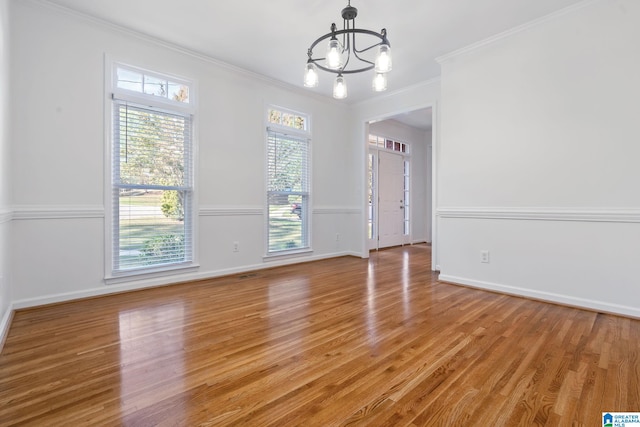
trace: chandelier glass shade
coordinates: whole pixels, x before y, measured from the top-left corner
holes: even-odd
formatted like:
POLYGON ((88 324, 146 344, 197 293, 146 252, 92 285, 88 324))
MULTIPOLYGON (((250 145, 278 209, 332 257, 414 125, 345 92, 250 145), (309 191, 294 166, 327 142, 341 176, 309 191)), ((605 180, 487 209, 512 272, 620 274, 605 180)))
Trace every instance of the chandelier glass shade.
POLYGON ((343 99, 347 97, 347 89, 346 82, 342 74, 339 74, 336 78, 334 82, 333 93, 334 98, 339 99, 343 99))
POLYGON ((357 15, 357 9, 351 6, 349 1, 348 5, 341 12, 343 19, 343 28, 339 30, 334 22, 331 26, 331 31, 315 40, 309 48, 307 54, 308 58, 305 69, 304 82, 304 87, 316 87, 319 82, 319 70, 336 74, 336 78, 333 86, 333 96, 337 99, 347 98, 347 85, 344 75, 365 72, 374 70, 372 84, 373 90, 379 92, 387 89, 387 73, 392 70, 392 62, 390 42, 387 38, 387 32, 384 28, 379 32, 355 27, 355 19, 357 15), (322 42, 326 43, 325 57, 314 57, 314 49, 322 42))
POLYGON ((382 73, 376 73, 372 82, 372 87, 374 91, 379 92, 386 90, 387 86, 387 79, 386 74, 382 73))

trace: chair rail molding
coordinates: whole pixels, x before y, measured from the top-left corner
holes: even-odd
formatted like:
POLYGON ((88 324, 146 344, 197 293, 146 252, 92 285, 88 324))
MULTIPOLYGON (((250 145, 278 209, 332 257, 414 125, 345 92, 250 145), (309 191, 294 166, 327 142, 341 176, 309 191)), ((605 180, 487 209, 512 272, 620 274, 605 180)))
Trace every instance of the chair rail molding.
POLYGON ((13 209, 13 220, 37 220, 60 219, 105 218, 105 208, 101 205, 16 205, 13 209))
POLYGON ((6 223, 10 222, 13 218, 13 211, 11 210, 0 210, 0 224, 6 223))
POLYGON ((443 207, 437 209, 436 214, 439 218, 493 219, 508 220, 564 221, 597 222, 640 223, 640 208, 633 209, 629 208, 565 208, 561 207, 543 208, 477 207, 443 207))

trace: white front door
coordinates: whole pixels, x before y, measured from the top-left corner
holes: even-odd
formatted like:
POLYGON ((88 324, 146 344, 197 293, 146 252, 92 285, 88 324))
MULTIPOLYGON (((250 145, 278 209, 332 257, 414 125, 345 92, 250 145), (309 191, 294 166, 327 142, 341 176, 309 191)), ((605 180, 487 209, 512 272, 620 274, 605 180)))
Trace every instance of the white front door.
POLYGON ((378 247, 382 248, 385 247, 402 245, 404 240, 404 159, 402 155, 379 151, 379 168, 378 172, 379 220, 378 226, 379 234, 379 240, 378 247))

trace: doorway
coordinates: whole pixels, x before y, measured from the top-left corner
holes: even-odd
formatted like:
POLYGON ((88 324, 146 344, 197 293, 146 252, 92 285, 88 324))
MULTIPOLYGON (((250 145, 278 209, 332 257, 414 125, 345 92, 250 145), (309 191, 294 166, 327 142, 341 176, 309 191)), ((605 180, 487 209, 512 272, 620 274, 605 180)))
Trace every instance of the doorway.
POLYGON ((405 205, 404 167, 405 161, 402 155, 380 151, 378 158, 378 211, 379 215, 378 228, 378 248, 382 248, 401 245, 405 243, 405 232, 404 228, 406 206, 405 205))
POLYGON ((370 121, 365 124, 368 140, 368 221, 368 248, 371 250, 407 244, 432 242, 432 181, 432 108, 428 107, 419 110, 370 121))
POLYGON ((371 177, 369 217, 370 226, 369 230, 371 242, 370 249, 377 249, 402 245, 410 243, 410 223, 409 212, 410 208, 409 167, 409 158, 399 153, 394 153, 371 148, 370 157, 371 177))

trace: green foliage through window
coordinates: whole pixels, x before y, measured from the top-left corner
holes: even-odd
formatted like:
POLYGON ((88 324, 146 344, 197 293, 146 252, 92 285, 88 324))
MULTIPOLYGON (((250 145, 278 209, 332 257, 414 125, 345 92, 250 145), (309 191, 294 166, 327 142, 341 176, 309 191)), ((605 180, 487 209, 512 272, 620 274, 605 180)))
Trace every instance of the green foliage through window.
POLYGON ((168 190, 163 193, 161 209, 163 214, 168 218, 175 218, 179 220, 184 220, 183 193, 175 190, 168 190))
POLYGON ((309 141, 306 137, 289 135, 269 129, 267 133, 267 170, 268 232, 267 237, 269 253, 307 248, 309 244, 309 192, 310 188, 309 177, 309 141))
POLYGON ((112 202, 113 207, 112 240, 112 265, 114 273, 162 265, 190 262, 193 258, 193 231, 191 205, 193 199, 192 168, 191 113, 184 106, 189 103, 189 85, 179 81, 127 67, 117 67, 113 101, 112 202), (138 96, 129 99, 129 92, 145 95, 154 95, 141 105, 138 96), (165 98, 158 104, 156 98, 165 98))
POLYGON ((268 119, 269 123, 291 128, 304 131, 308 131, 306 116, 273 108, 268 109, 268 119))
POLYGON ((140 252, 140 259, 145 265, 168 264, 166 263, 180 262, 184 260, 184 234, 164 234, 152 238, 145 241, 140 252))

